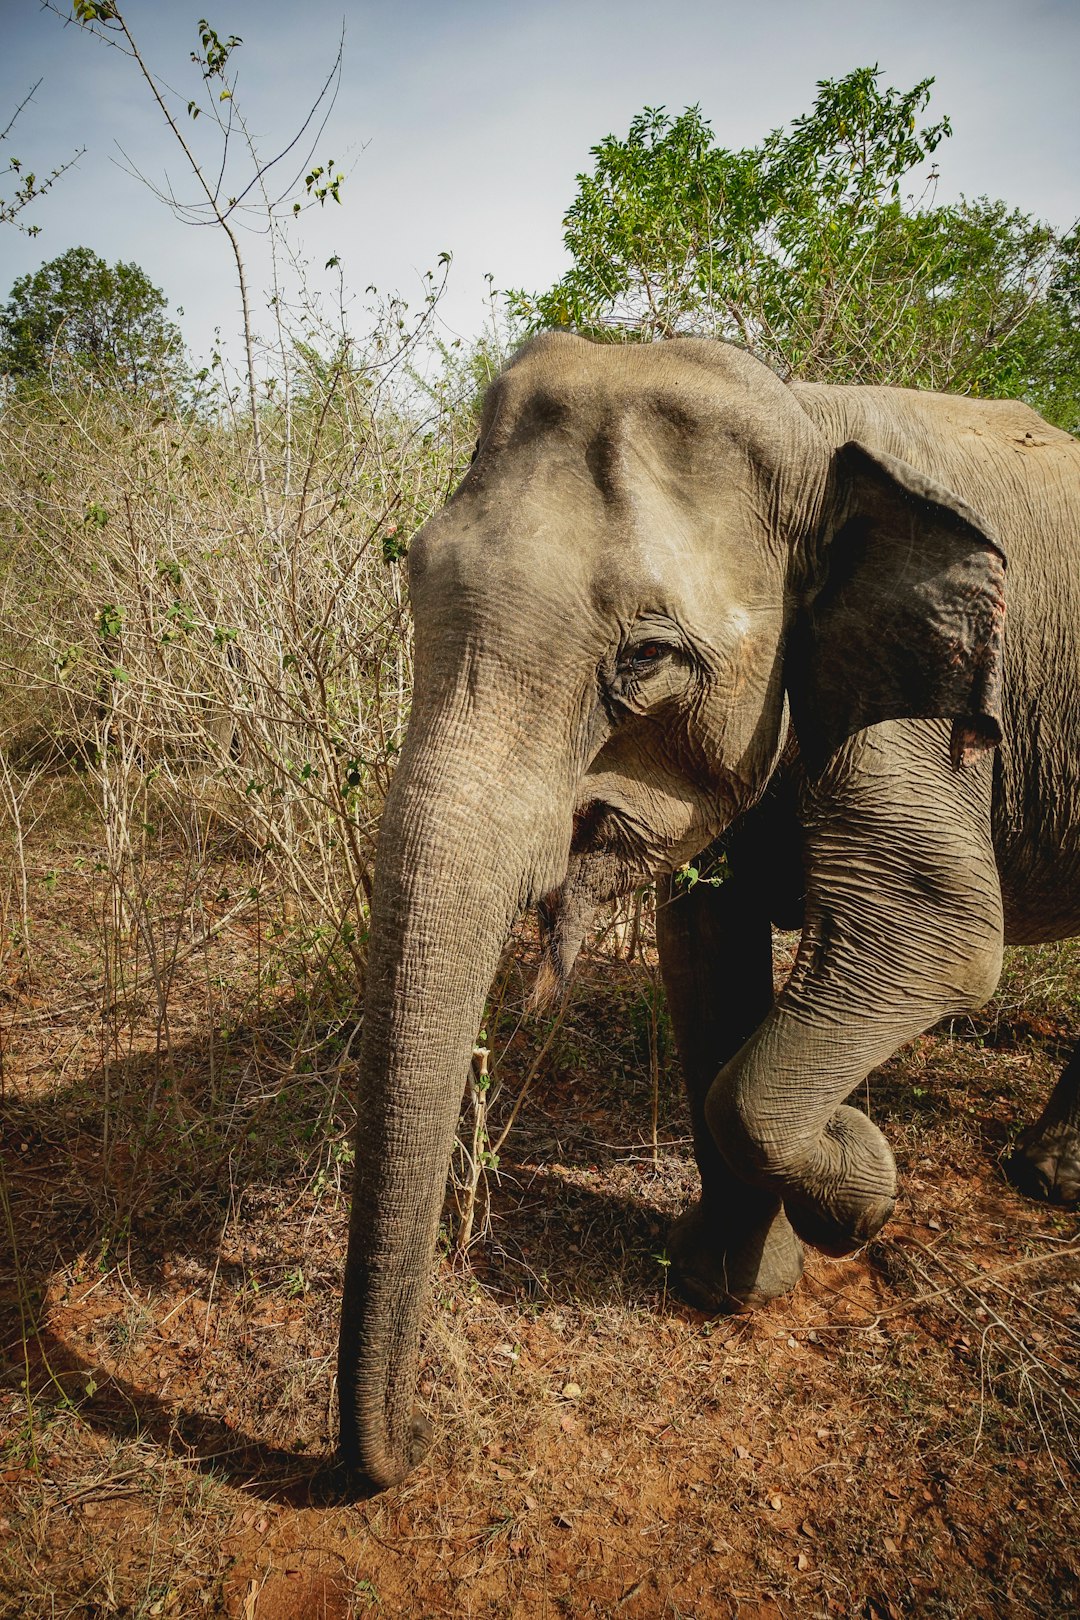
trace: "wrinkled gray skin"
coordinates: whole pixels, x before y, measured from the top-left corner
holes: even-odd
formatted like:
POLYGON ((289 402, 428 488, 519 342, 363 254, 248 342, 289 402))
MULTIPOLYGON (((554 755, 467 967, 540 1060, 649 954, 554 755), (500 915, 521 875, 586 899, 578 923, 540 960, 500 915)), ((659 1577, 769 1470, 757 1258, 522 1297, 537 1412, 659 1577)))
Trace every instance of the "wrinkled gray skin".
MULTIPOLYGON (((895 1161, 879 1129, 844 1100, 872 1069, 936 1020, 980 1005, 996 986, 1003 939, 1033 942, 1080 931, 1080 445, 1021 406, 878 388, 787 386, 742 351, 697 340, 617 348, 554 333, 530 342, 488 392, 476 461, 448 506, 414 541, 409 560, 417 646, 415 709, 384 817, 378 859, 361 1070, 360 1125, 340 1353, 341 1449, 349 1468, 379 1486, 400 1480, 424 1448, 423 1422, 412 1415, 420 1330, 455 1123, 484 1002, 509 925, 523 906, 546 900, 549 987, 565 977, 595 904, 673 869, 725 834, 731 878, 681 894, 663 878, 659 930, 663 974, 687 1080, 703 1194, 671 1232, 670 1249, 682 1290, 705 1310, 746 1308, 792 1288, 802 1269, 801 1238, 838 1254, 870 1239, 894 1207, 895 1161), (772 1001, 770 920, 804 929, 791 982, 772 1001), (1008 555, 1008 629, 1002 663, 1003 551, 1008 555)), ((1080 1180, 1077 1058, 1016 1158, 1017 1180, 1043 1198, 1074 1199, 1080 1180)))

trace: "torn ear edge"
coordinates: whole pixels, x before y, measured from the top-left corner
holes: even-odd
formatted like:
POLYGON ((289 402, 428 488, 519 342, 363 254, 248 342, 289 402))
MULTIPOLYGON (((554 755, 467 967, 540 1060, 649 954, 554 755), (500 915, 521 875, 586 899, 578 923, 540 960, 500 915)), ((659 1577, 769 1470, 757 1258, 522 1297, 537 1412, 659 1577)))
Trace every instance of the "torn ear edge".
POLYGON ((899 459, 851 440, 836 453, 837 507, 841 515, 832 534, 817 546, 819 563, 790 636, 786 657, 786 681, 797 739, 807 769, 816 776, 841 743, 857 731, 892 718, 939 718, 952 720, 951 758, 959 770, 1000 743, 1006 555, 985 520, 950 490, 899 459))

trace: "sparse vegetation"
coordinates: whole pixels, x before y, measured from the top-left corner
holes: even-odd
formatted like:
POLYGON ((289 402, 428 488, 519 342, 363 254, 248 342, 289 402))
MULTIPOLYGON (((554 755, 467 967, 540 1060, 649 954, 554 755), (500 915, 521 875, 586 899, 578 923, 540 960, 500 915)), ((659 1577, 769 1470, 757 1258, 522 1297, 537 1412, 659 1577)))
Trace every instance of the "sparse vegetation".
POLYGON ((21 217, 24 211, 49 193, 66 172, 76 164, 83 151, 79 150, 43 177, 4 144, 10 141, 16 123, 41 86, 40 78, 29 90, 11 114, 0 134, 0 175, 7 196, 0 198, 0 226, 12 225, 28 236, 40 235, 41 225, 26 223, 21 217))

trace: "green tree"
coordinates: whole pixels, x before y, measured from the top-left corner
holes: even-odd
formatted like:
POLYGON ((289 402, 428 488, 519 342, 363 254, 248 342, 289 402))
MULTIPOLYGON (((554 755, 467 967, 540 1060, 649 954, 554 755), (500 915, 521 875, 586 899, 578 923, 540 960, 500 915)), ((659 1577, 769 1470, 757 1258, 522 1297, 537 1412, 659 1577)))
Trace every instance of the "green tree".
POLYGON ((86 247, 72 249, 15 282, 8 302, 0 312, 0 371, 16 379, 40 379, 59 369, 61 376, 135 392, 175 385, 184 376, 183 347, 178 328, 166 318, 167 300, 137 265, 120 263, 112 267, 86 247))
POLYGON ((1080 370, 1080 237, 1062 233, 1002 203, 984 199, 939 206, 933 155, 951 130, 948 118, 923 124, 933 81, 927 78, 906 92, 881 86, 878 68, 866 66, 836 80, 821 81, 812 111, 741 152, 720 148, 698 106, 672 118, 663 108, 647 108, 634 119, 625 140, 609 135, 592 149, 594 171, 578 176, 578 193, 563 221, 572 268, 542 294, 511 293, 511 311, 533 328, 566 324, 584 332, 644 339, 696 332, 747 346, 785 374, 837 382, 880 382, 1028 398, 1070 429, 1080 427, 1077 375, 1080 370), (921 187, 918 197, 903 196, 904 181, 921 187))

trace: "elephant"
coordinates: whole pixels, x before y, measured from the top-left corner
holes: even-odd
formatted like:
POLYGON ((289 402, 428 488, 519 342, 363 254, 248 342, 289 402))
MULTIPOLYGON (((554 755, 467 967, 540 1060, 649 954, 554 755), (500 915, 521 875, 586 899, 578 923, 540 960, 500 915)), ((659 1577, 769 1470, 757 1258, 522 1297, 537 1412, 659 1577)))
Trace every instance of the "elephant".
MULTIPOLYGON (((1021 404, 894 388, 787 382, 745 349, 696 337, 623 345, 556 331, 529 340, 487 390, 474 461, 447 505, 413 538, 408 563, 416 636, 414 708, 379 832, 360 1067, 359 1126, 339 1350, 340 1453, 349 1474, 380 1488, 401 1480, 427 1448, 430 1426, 414 1409, 421 1327, 459 1106, 487 994, 510 926, 524 907, 541 904, 545 920, 541 996, 563 984, 594 908, 659 876, 657 948, 688 1094, 701 1194, 672 1230, 668 1248, 677 1285, 705 1311, 750 1309, 796 1286, 806 1243, 842 1256, 877 1234, 895 1205, 896 1163, 881 1130, 845 1098, 909 1038, 986 1002, 998 980, 1003 946, 1080 934, 1080 443, 1021 404), (772 922, 803 930, 790 980, 773 999, 772 922), (719 840, 726 881, 688 886, 672 876, 719 840)), ((1080 1058, 1074 1054, 1039 1121, 1021 1138, 1013 1175, 1036 1196, 1072 1201, 1080 1190, 1080 1058)))

